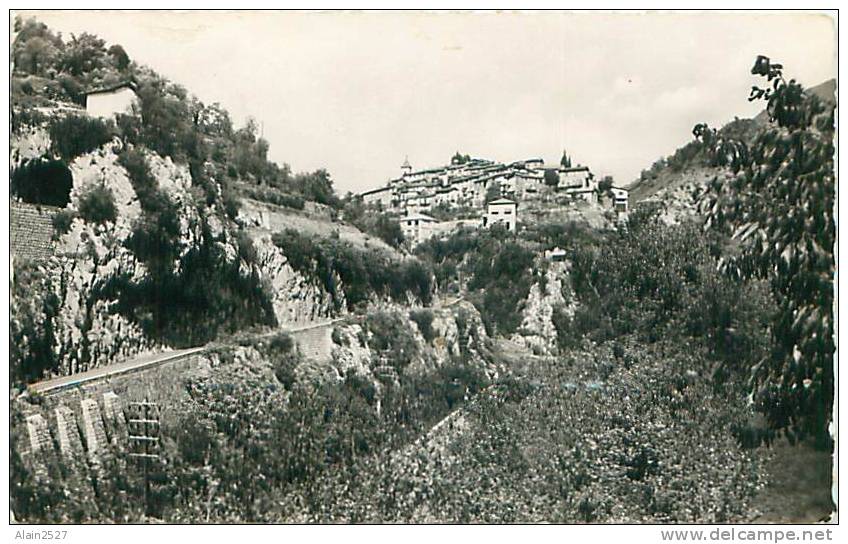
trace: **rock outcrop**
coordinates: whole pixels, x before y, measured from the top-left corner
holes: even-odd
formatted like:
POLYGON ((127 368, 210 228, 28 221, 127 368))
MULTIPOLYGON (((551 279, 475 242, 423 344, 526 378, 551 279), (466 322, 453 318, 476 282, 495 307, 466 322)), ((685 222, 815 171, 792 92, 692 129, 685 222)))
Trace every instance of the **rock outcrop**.
MULTIPOLYGON (((346 304, 342 297, 338 312, 332 297, 318 285, 293 269, 284 254, 271 240, 270 235, 262 234, 252 238, 257 252, 262 276, 271 286, 272 304, 277 322, 282 325, 299 325, 326 320, 334 316, 344 313, 346 304)), ((336 284, 341 283, 340 278, 336 284)))
POLYGON ((576 309, 576 301, 572 295, 569 274, 569 262, 552 262, 545 271, 543 280, 536 282, 531 288, 522 315, 522 321, 517 332, 510 338, 513 342, 525 346, 540 355, 549 355, 557 352, 557 331, 553 321, 554 309, 558 308, 568 316, 573 316, 576 309))

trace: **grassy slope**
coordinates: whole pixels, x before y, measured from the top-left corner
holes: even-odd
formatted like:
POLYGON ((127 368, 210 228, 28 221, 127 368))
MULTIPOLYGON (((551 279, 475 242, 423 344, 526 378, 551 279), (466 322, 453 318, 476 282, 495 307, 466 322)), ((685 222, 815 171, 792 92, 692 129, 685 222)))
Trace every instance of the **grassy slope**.
POLYGON ((308 234, 321 237, 328 237, 337 233, 340 239, 360 248, 376 248, 389 253, 396 258, 400 258, 402 254, 378 238, 364 233, 355 227, 346 223, 329 220, 321 216, 298 210, 250 199, 242 197, 242 214, 258 219, 260 210, 268 216, 268 227, 255 226, 250 228, 254 233, 273 232, 279 232, 289 228, 308 234))

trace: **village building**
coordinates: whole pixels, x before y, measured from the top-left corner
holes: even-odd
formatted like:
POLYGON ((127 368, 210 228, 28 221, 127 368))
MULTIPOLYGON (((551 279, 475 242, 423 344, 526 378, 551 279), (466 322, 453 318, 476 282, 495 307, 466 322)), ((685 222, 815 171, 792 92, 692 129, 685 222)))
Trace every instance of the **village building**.
POLYGON ((562 262, 567 260, 567 255, 566 250, 559 247, 556 247, 552 249, 545 251, 545 258, 552 262, 562 262))
POLYGON ((130 82, 125 82, 105 88, 96 89, 85 93, 85 107, 86 111, 90 116, 108 119, 120 114, 129 114, 133 113, 135 107, 139 104, 139 100, 135 85, 130 82))
POLYGON ((627 213, 629 210, 629 193, 628 189, 613 186, 610 190, 613 196, 613 209, 618 213, 627 213))
POLYGON ((419 213, 412 213, 400 219, 401 229, 405 239, 410 245, 414 246, 432 237, 435 232, 435 228, 437 221, 433 217, 419 213))
POLYGON ((578 199, 590 202, 597 203, 598 199, 598 184, 588 167, 579 165, 575 167, 562 167, 558 168, 559 182, 557 186, 557 190, 563 192, 573 199, 578 199))
POLYGON ((360 194, 363 200, 366 205, 376 205, 383 209, 389 209, 392 205, 393 195, 393 191, 391 187, 386 186, 364 192, 360 194))
MULTIPOLYGON (((400 176, 392 179, 384 186, 360 193, 365 204, 377 206, 382 211, 401 215, 429 213, 438 206, 474 208, 486 211, 487 204, 486 199, 492 197, 494 185, 499 188, 498 196, 517 201, 584 201, 598 205, 600 198, 597 181, 588 166, 545 165, 542 159, 534 158, 507 163, 502 163, 476 158, 459 161, 455 157, 449 165, 414 171, 407 157, 403 162, 400 176)), ((620 213, 626 213, 628 200, 620 188, 617 198, 612 192, 602 203, 606 206, 613 207, 620 213)), ((486 213, 480 213, 485 220, 486 213)))
POLYGON ((517 227, 517 203, 511 199, 501 198, 496 200, 492 201, 487 204, 487 210, 483 222, 483 226, 489 228, 496 224, 503 224, 507 230, 514 232, 517 227))

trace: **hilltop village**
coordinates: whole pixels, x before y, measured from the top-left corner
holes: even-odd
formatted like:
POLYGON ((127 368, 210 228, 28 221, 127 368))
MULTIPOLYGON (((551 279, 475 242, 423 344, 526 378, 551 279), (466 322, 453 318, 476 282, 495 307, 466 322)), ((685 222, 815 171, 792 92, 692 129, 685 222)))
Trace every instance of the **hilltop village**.
POLYGON ((363 192, 359 195, 365 204, 399 218, 406 240, 413 245, 437 235, 447 234, 460 226, 487 227, 502 223, 508 231, 519 228, 519 209, 522 204, 557 206, 582 203, 595 207, 612 211, 618 222, 625 220, 628 210, 628 189, 613 186, 611 178, 597 179, 587 165, 573 165, 565 152, 559 165, 546 165, 542 159, 536 158, 506 163, 460 155, 457 151, 449 165, 414 171, 407 158, 401 166, 401 175, 381 187, 363 192), (437 214, 449 218, 440 220, 433 216, 435 211, 446 212, 437 214))

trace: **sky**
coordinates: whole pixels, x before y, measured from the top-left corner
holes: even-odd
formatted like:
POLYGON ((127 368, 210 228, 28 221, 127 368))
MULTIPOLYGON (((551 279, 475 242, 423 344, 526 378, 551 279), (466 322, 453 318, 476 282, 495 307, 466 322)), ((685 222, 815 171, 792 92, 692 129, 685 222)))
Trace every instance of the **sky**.
POLYGON ((612 175, 618 185, 629 185, 646 167, 690 140, 692 126, 703 121, 717 127, 735 117, 753 117, 764 105, 746 101, 751 86, 759 81, 749 72, 758 53, 783 63, 787 75, 810 87, 836 76, 835 26, 828 16, 802 12, 754 13, 440 12, 40 12, 26 12, 67 37, 86 31, 123 46, 131 58, 182 85, 205 103, 220 102, 240 126, 249 116, 257 119, 270 146, 270 158, 299 172, 327 168, 340 194, 374 188, 397 176, 406 156, 415 169, 445 165, 456 151, 503 162, 535 157, 557 164, 564 148, 576 163, 588 165, 596 175, 612 175))

